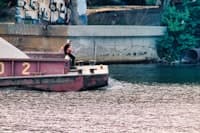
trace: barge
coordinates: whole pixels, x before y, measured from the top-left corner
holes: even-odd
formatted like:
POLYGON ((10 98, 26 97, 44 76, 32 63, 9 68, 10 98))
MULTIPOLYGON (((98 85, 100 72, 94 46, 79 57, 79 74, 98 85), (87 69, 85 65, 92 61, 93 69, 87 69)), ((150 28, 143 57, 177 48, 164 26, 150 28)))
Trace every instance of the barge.
POLYGON ((83 65, 78 66, 74 69, 70 69, 70 64, 68 60, 62 59, 43 59, 31 58, 29 59, 0 59, 0 87, 21 87, 29 89, 33 89, 49 91, 76 91, 88 89, 105 86, 108 84, 108 66, 104 65, 83 65))
POLYGON ((20 87, 29 89, 33 89, 49 91, 76 91, 90 89, 105 86, 108 84, 108 77, 109 73, 107 65, 97 65, 93 64, 89 65, 84 65, 80 62, 75 68, 71 69, 70 66, 70 60, 64 58, 64 54, 58 52, 54 53, 50 52, 29 52, 25 53, 14 47, 6 41, 0 37, 0 52, 1 50, 0 59, 0 88, 5 87, 20 87))

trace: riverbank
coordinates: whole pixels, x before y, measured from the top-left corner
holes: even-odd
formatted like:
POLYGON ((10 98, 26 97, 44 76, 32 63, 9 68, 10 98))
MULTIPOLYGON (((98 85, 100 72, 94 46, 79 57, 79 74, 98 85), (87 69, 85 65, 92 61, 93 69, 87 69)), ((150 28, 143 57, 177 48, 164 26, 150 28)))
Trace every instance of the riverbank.
POLYGON ((85 132, 89 133, 98 132, 110 132, 114 133, 123 132, 156 132, 179 133, 177 132, 186 133, 190 132, 195 133, 200 132, 200 90, 198 85, 162 84, 156 84, 148 85, 127 83, 110 79, 109 87, 104 88, 107 90, 95 91, 69 92, 65 93, 38 92, 36 91, 12 90, 9 89, 0 91, 0 132, 4 133, 13 132, 60 132, 64 133, 85 132))

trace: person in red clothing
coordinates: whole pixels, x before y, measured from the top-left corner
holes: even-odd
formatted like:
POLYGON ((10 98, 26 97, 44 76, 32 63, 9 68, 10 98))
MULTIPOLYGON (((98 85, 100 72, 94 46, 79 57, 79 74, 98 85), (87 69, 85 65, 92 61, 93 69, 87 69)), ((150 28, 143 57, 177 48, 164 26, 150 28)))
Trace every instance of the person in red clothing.
POLYGON ((73 50, 71 46, 71 41, 69 40, 67 40, 65 44, 64 49, 65 58, 66 58, 70 57, 71 61, 71 67, 75 67, 75 56, 72 54, 73 50))

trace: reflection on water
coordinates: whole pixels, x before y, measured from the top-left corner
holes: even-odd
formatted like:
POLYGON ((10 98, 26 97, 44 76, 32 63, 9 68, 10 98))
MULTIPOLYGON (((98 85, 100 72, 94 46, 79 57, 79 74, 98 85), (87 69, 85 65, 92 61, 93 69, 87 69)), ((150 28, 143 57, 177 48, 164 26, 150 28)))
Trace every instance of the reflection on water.
POLYGON ((124 65, 110 65, 110 76, 121 81, 125 81, 133 83, 198 83, 199 85, 200 81, 200 65, 178 65, 174 66, 170 65, 165 65, 147 64, 149 65, 143 64, 136 64, 126 65, 122 64, 124 65))

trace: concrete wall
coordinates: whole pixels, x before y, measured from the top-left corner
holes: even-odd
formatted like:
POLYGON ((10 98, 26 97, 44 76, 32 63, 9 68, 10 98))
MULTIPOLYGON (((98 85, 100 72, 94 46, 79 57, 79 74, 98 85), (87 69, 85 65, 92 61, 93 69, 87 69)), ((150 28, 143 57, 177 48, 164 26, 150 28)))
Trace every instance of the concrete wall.
POLYGON ((161 21, 161 19, 162 9, 157 7, 157 6, 147 7, 149 8, 134 6, 114 6, 110 7, 100 7, 103 9, 95 8, 88 9, 88 24, 95 25, 142 25, 155 26, 159 26, 161 21))
POLYGON ((55 26, 30 25, 10 24, 0 24, 0 36, 12 43, 19 48, 26 51, 31 51, 35 50, 40 51, 58 51, 66 39, 71 39, 73 43, 74 51, 78 59, 85 60, 90 60, 95 59, 100 62, 132 62, 137 61, 152 60, 157 58, 156 47, 155 48, 156 41, 159 37, 163 35, 166 29, 165 27, 153 26, 63 26, 55 26))

